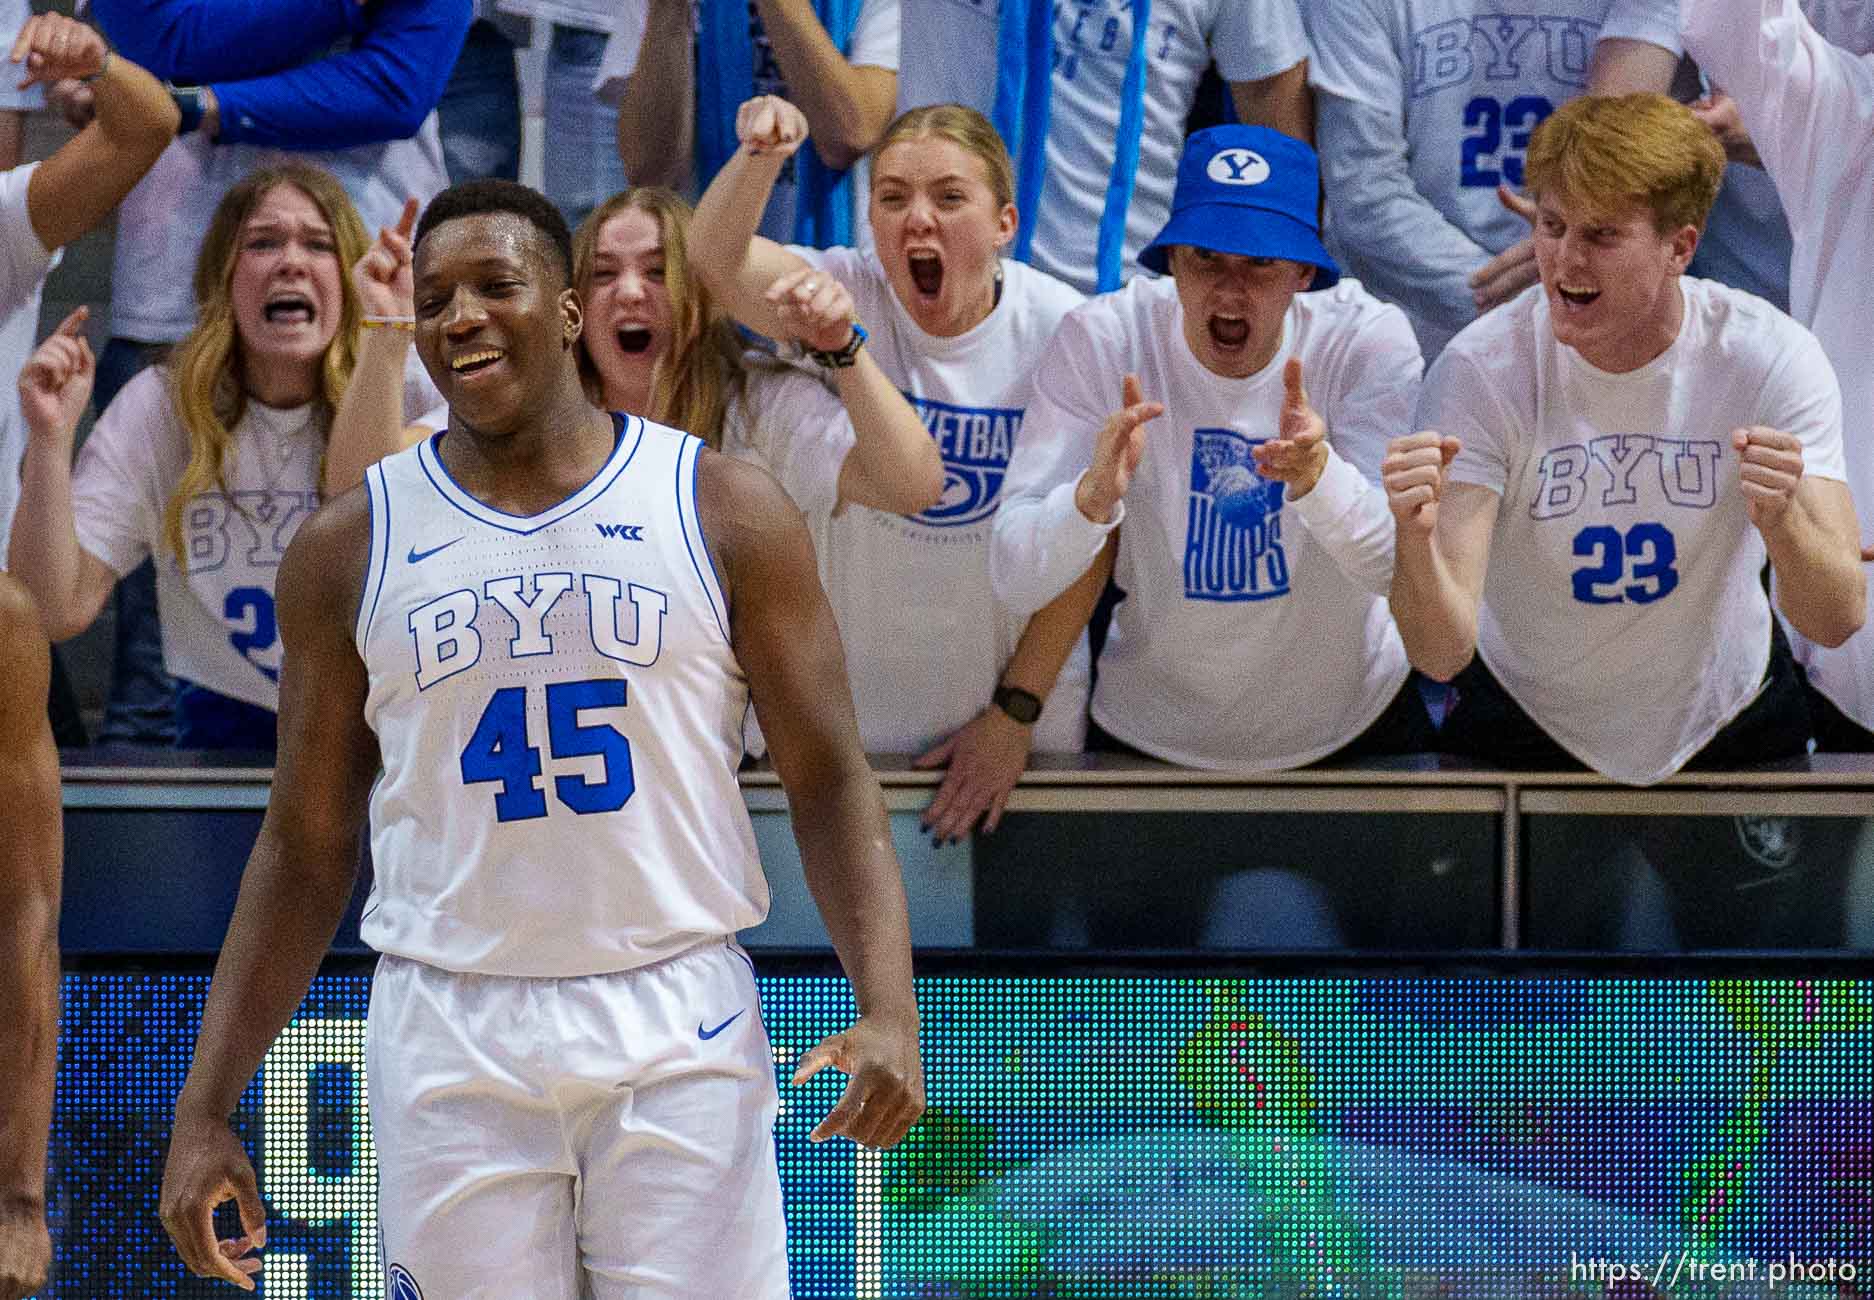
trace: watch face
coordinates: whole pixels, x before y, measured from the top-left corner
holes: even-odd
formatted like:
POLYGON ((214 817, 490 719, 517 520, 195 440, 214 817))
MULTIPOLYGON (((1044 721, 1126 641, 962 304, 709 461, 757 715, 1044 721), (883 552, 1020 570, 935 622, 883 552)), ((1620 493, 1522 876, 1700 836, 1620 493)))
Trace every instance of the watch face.
POLYGON ((992 702, 1014 720, 1025 725, 1034 723, 1042 712, 1042 702, 1035 694, 1019 688, 1001 686, 995 691, 992 702))

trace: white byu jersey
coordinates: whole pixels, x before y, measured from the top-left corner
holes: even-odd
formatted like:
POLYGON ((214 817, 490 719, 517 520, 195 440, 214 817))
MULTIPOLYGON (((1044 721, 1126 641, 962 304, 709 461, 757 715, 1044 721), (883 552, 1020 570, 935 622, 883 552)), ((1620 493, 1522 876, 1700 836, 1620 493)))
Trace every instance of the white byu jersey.
POLYGON ((572 977, 639 967, 761 922, 769 899, 736 777, 750 693, 728 639, 728 609, 696 515, 694 487, 700 440, 634 417, 618 417, 621 432, 614 452, 590 483, 556 506, 530 517, 513 516, 481 504, 451 479, 438 454, 442 433, 382 462, 368 473, 373 539, 355 636, 370 677, 365 716, 378 737, 385 769, 372 794, 371 817, 376 883, 360 929, 373 948, 446 969, 497 975, 572 977))
POLYGON ((1648 785, 1674 773, 1756 697, 1770 648, 1770 607, 1758 577, 1767 553, 1745 510, 1732 431, 1762 424, 1799 437, 1807 476, 1844 479, 1840 392, 1815 336, 1761 299, 1710 281, 1682 278, 1685 317, 1677 338, 1659 357, 1630 373, 1604 373, 1555 339, 1540 284, 1460 333, 1427 376, 1416 426, 1457 436, 1464 446, 1450 468, 1451 481, 1482 486, 1501 495, 1478 622, 1478 653, 1508 692, 1553 739, 1582 762, 1619 781, 1648 785))

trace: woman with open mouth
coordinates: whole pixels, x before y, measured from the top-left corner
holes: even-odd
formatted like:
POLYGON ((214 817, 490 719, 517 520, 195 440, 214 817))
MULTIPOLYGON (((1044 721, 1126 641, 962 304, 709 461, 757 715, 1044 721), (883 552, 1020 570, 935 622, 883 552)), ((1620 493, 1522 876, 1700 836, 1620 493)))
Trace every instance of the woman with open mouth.
POLYGON ((198 323, 165 363, 137 374, 103 412, 73 467, 71 445, 96 372, 77 309, 37 351, 20 380, 30 434, 8 567, 34 592, 55 641, 75 636, 93 623, 119 577, 155 553, 165 669, 177 679, 177 746, 187 748, 274 749, 280 651, 274 612, 274 583, 280 559, 298 527, 325 499, 360 482, 365 465, 392 447, 352 445, 334 433, 334 417, 352 375, 368 308, 348 271, 370 252, 395 267, 402 235, 386 231, 375 248, 339 181, 313 165, 290 163, 256 171, 230 190, 216 209, 194 271, 198 323))
MULTIPOLYGON (((862 739, 870 752, 918 754, 921 764, 949 769, 924 821, 939 839, 959 839, 981 820, 992 830, 1031 750, 1078 753, 1084 741, 1088 665, 1083 631, 1100 587, 1091 577, 1029 620, 1015 618, 995 602, 988 574, 988 544, 1003 477, 1031 391, 1032 371, 1060 319, 1082 300, 1078 290, 1002 255, 1016 231, 1012 167, 1004 143, 981 113, 954 104, 914 109, 892 123, 873 154, 869 211, 876 249, 781 247, 754 234, 782 164, 807 138, 806 118, 787 101, 765 95, 744 103, 737 116, 739 148, 700 201, 690 240, 690 268, 744 326, 773 336, 786 328, 786 293, 813 293, 828 276, 849 284, 880 368, 913 404, 943 462, 944 488, 934 505, 907 519, 868 509, 824 510, 795 492, 816 530, 823 578, 846 644, 862 739)), ((787 486, 826 477, 828 458, 807 438, 765 448, 787 486)))

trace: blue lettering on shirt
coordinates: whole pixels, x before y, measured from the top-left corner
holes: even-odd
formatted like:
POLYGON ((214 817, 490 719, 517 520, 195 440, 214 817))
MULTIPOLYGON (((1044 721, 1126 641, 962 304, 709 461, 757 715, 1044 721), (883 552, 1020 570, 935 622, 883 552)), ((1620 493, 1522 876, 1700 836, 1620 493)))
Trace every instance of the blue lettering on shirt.
POLYGON ((913 518, 933 527, 955 527, 979 522, 993 515, 1023 414, 1020 408, 966 407, 905 394, 937 444, 945 471, 945 486, 938 504, 913 518))
POLYGON ((1411 33, 1411 95, 1415 99, 1450 87, 1492 82, 1525 88, 1545 76, 1551 83, 1585 90, 1593 47, 1600 29, 1597 23, 1567 15, 1510 14, 1481 14, 1433 23, 1411 33))

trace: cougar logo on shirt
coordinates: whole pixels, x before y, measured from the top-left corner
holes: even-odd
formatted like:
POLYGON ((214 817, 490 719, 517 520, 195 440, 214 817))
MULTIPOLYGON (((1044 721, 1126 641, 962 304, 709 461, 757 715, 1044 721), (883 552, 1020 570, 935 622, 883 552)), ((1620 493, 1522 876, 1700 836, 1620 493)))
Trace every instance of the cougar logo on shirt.
POLYGON ((1186 599, 1230 601, 1263 600, 1288 594, 1289 568, 1281 542, 1281 513, 1284 485, 1261 477, 1255 470, 1250 451, 1264 439, 1251 439, 1230 429, 1197 429, 1194 436, 1184 572, 1186 599))
POLYGON ((1242 148, 1227 148, 1213 155, 1206 168, 1208 178, 1220 184, 1250 186, 1260 185, 1269 179, 1271 169, 1266 160, 1254 151, 1242 148))
POLYGON ((945 486, 938 504, 915 517, 919 523, 939 527, 957 527, 987 519, 995 510, 1015 438, 1019 433, 1023 412, 1016 408, 976 408, 960 406, 905 394, 936 441, 945 469, 945 486))

